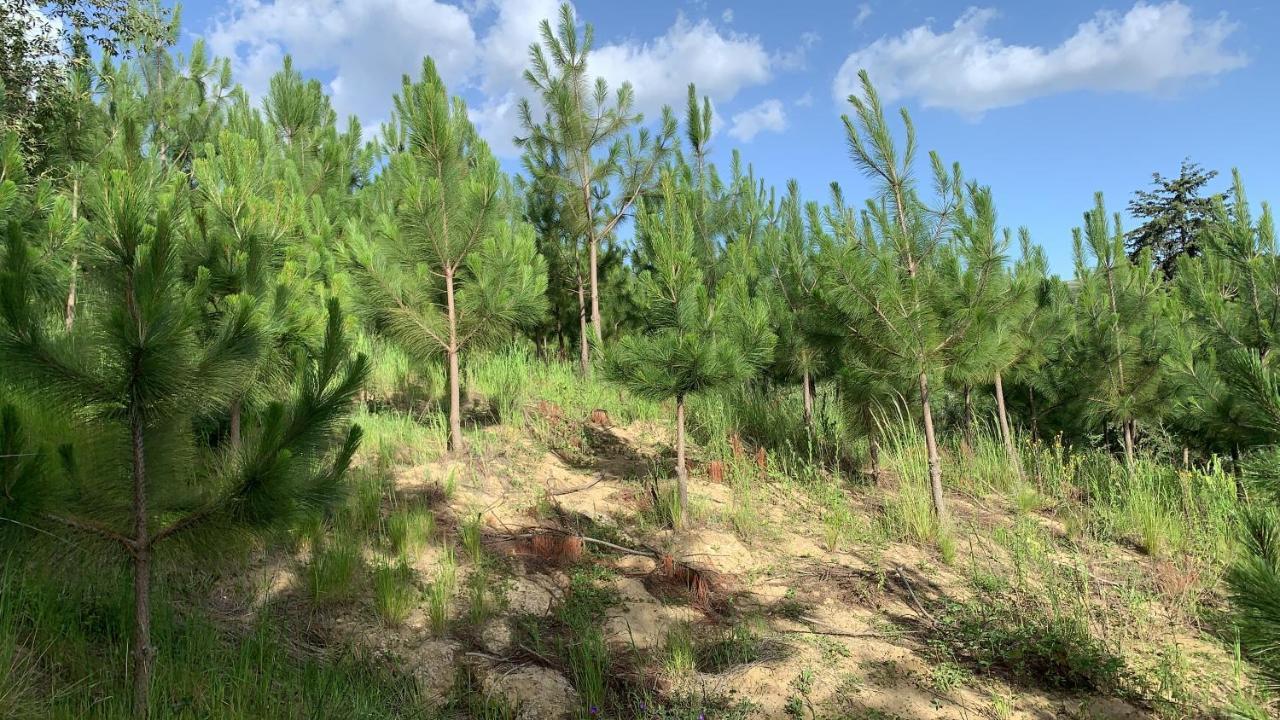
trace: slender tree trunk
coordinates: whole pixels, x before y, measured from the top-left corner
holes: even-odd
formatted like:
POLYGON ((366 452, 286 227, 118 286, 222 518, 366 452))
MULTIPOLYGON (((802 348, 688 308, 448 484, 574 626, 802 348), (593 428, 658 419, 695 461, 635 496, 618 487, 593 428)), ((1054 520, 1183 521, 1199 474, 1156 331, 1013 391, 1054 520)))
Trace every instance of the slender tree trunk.
POLYGON ((133 579, 134 601, 133 664, 133 705, 135 718, 149 718, 149 695, 154 658, 154 650, 151 644, 151 588, 150 579, 151 549, 148 525, 147 494, 142 417, 135 410, 130 420, 132 454, 133 508, 133 579))
POLYGON ((1036 408, 1034 388, 1029 388, 1029 407, 1031 418, 1031 435, 1033 443, 1039 443, 1038 412, 1036 408))
POLYGON ((1002 374, 997 372, 995 378, 995 386, 1000 432, 1009 460, 1013 467, 1018 478, 1023 479, 1023 471, 1020 456, 1015 447, 1007 414, 1002 381, 1002 374))
POLYGON ((589 260, 591 304, 591 322, 597 343, 602 343, 603 339, 602 332, 602 323, 599 302, 598 267, 597 250, 598 241, 592 238, 589 244, 589 260))
MULTIPOLYGON (((65 303, 64 320, 66 331, 70 332, 74 324, 76 314, 77 296, 78 254, 73 254, 70 267, 70 275, 67 298, 65 303)), ((78 219, 78 203, 79 185, 78 178, 74 178, 72 184, 72 193, 71 210, 73 223, 78 219)))
POLYGON ((461 400, 457 337, 457 321, 455 301, 454 272, 453 267, 446 267, 445 272, 449 342, 446 352, 448 365, 450 402, 449 413, 449 424, 450 428, 449 449, 459 453, 463 448, 463 439, 461 427, 461 400))
POLYGON ((1123 442, 1127 466, 1132 467, 1134 463, 1134 447, 1133 426, 1131 421, 1126 420, 1122 422, 1123 442))
POLYGON ((936 518, 944 519, 946 514, 942 482, 939 451, 935 435, 930 400, 927 373, 921 372, 918 377, 919 388, 925 433, 932 500, 936 518))
POLYGON ((1185 445, 1182 448, 1182 454, 1183 464, 1184 470, 1189 470, 1190 466, 1189 447, 1185 445))
POLYGON ((688 507, 687 480, 687 474, 685 451, 685 416, 684 395, 676 395, 676 437, 678 490, 681 524, 688 507))
POLYGON ((963 428, 963 440, 966 453, 971 453, 975 444, 974 431, 974 417, 972 395, 971 389, 967 384, 963 388, 963 416, 962 420, 963 428))
POLYGON ((878 431, 872 411, 869 405, 864 408, 864 421, 866 425, 868 441, 871 471, 873 482, 878 482, 880 478, 880 451, 878 439, 878 431))
POLYGON ((587 316, 585 289, 582 276, 580 271, 577 276, 577 291, 579 315, 580 355, 580 372, 583 377, 589 376, 591 367, 590 354, 590 348, 588 339, 587 316))
POLYGON ((233 450, 240 450, 241 444, 242 402, 240 398, 236 398, 231 404, 229 409, 230 417, 229 440, 230 445, 233 450))
POLYGON ((1238 446, 1233 446, 1231 450, 1232 469, 1236 491, 1237 500, 1242 503, 1247 500, 1247 495, 1243 480, 1242 469, 1240 458, 1240 454, 1238 446))
POLYGON ((814 404, 809 373, 805 370, 802 377, 803 399, 803 414, 804 424, 807 432, 811 435, 813 430, 813 416, 814 404))

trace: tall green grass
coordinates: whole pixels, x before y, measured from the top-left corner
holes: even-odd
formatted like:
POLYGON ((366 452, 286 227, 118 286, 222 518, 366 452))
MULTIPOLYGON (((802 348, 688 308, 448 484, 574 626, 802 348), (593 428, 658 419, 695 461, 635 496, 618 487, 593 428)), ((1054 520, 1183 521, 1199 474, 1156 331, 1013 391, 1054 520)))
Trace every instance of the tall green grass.
MULTIPOLYGON (((268 612, 244 628, 237 623, 220 626, 199 610, 179 609, 165 591, 172 583, 157 584, 152 628, 157 655, 152 704, 158 718, 186 720, 212 719, 350 717, 377 720, 411 716, 422 703, 412 678, 398 675, 362 656, 337 648, 323 658, 295 643, 296 631, 268 612)), ((14 719, 97 720, 133 719, 127 670, 131 621, 129 579, 123 568, 98 567, 93 580, 55 581, 40 573, 43 565, 9 560, 0 565, 0 663, 0 716, 14 719)))

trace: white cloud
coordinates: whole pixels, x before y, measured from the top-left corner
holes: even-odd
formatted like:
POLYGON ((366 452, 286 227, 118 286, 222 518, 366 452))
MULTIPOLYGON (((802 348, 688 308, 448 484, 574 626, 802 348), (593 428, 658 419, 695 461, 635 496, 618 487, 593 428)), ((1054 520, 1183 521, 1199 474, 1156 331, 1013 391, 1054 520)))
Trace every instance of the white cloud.
POLYGON ((777 99, 769 99, 745 111, 738 113, 733 116, 729 135, 745 143, 753 140, 756 135, 762 132, 783 132, 787 126, 787 120, 785 110, 781 101, 777 99))
POLYGON ((1015 45, 986 34, 986 25, 997 15, 993 9, 969 9, 948 30, 940 33, 923 24, 894 37, 883 37, 848 56, 834 79, 832 90, 838 105, 844 107, 848 95, 858 90, 857 70, 865 67, 885 101, 914 96, 926 107, 944 107, 971 115, 1052 94, 1080 90, 1151 93, 1171 89, 1182 81, 1216 75, 1246 65, 1246 56, 1223 47, 1236 26, 1222 15, 1211 19, 1195 18, 1189 7, 1176 0, 1155 4, 1139 2, 1124 14, 1100 10, 1057 47, 1015 45))
POLYGON ((861 27, 872 14, 872 9, 869 3, 862 3, 857 7, 857 12, 853 21, 853 26, 857 28, 861 27))
POLYGON ((804 70, 807 66, 808 52, 822 39, 817 32, 803 32, 800 39, 795 47, 790 50, 779 52, 774 59, 777 66, 782 70, 793 71, 804 70))
POLYGON ((733 9, 729 8, 726 8, 721 15, 722 22, 726 24, 731 24, 734 20, 735 15, 733 9))
POLYGON ((807 91, 793 103, 798 107, 812 107, 814 100, 812 93, 807 91))
POLYGON ((254 97, 265 94, 270 76, 280 68, 284 54, 292 54, 297 69, 310 74, 333 74, 329 86, 334 106, 340 115, 354 114, 370 125, 388 117, 391 96, 398 90, 402 74, 418 75, 423 56, 432 56, 443 78, 451 87, 464 81, 476 61, 477 44, 469 16, 460 7, 429 0, 238 0, 228 15, 216 23, 209 35, 211 51, 232 58, 238 80, 254 97))
POLYGON ((482 137, 486 138, 494 152, 503 156, 511 156, 517 152, 513 139, 521 130, 516 110, 520 98, 531 94, 522 74, 528 62, 530 45, 540 39, 540 22, 547 18, 555 27, 560 0, 506 0, 498 4, 497 17, 484 35, 481 51, 479 87, 484 99, 469 113, 482 137))
POLYGON ((758 37, 721 31, 705 19, 692 23, 681 14, 665 34, 649 42, 626 42, 598 47, 589 60, 589 72, 604 77, 613 88, 628 80, 634 88, 638 108, 651 116, 665 104, 679 111, 687 96, 687 84, 696 83, 699 95, 707 95, 720 102, 731 100, 744 88, 764 84, 771 78, 772 61, 758 37))
MULTIPOLYGON (((295 66, 306 75, 326 78, 335 108, 340 115, 357 114, 370 130, 387 118, 403 73, 417 76, 423 56, 432 56, 450 91, 471 99, 471 118, 498 155, 515 154, 512 137, 520 131, 515 109, 520 98, 531 94, 523 78, 530 44, 539 41, 539 21, 558 15, 559 0, 234 0, 232 6, 213 25, 208 35, 212 52, 232 59, 236 79, 256 98, 265 94, 271 76, 280 69, 285 55, 292 54, 295 66)), ((717 102, 729 102, 742 90, 770 81, 775 62, 758 37, 727 31, 705 19, 694 22, 679 13, 668 31, 653 39, 602 43, 599 32, 588 72, 605 77, 614 89, 629 80, 635 89, 637 108, 653 119, 665 103, 682 109, 688 82, 717 102)))

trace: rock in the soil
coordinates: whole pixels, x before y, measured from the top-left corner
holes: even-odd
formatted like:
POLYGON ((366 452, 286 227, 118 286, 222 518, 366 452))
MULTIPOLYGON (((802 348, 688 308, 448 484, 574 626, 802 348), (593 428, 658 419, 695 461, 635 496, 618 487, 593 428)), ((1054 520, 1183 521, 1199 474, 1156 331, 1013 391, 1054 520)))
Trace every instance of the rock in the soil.
POLYGON ((538 666, 526 666, 508 670, 492 670, 484 677, 483 688, 486 693, 503 697, 516 708, 518 720, 561 720, 569 717, 579 703, 578 695, 567 680, 560 674, 550 669, 538 666))
POLYGON ((481 630, 479 638, 481 645, 486 652, 499 656, 504 656, 511 648, 513 641, 513 636, 510 624, 505 619, 498 618, 488 621, 481 630))
POLYGON ((399 653, 399 660, 412 670, 416 683, 426 699, 433 701, 443 700, 451 690, 455 679, 453 671, 455 656, 459 648, 455 643, 442 640, 429 639, 414 647, 407 648, 399 653))

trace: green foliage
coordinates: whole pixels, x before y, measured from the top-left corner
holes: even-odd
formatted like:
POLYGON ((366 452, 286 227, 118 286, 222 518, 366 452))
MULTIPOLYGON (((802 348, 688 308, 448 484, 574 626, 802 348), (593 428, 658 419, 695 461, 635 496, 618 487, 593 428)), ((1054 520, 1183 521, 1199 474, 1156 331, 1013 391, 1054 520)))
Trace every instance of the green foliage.
POLYGON ((448 362, 451 448, 459 450, 462 443, 458 356, 462 351, 500 339, 510 330, 536 321, 545 309, 546 270, 544 260, 536 253, 532 229, 526 224, 504 222, 502 184, 497 163, 472 126, 460 101, 451 102, 432 61, 425 59, 418 83, 405 77, 401 92, 395 99, 395 135, 403 140, 390 155, 386 169, 371 189, 377 198, 374 207, 380 211, 371 233, 351 224, 349 262, 363 296, 363 306, 383 332, 420 362, 443 355, 448 362))
POLYGON ((952 604, 939 615, 937 626, 930 631, 932 644, 942 656, 974 666, 984 672, 1001 672, 1021 681, 1052 689, 1099 691, 1124 697, 1137 697, 1144 690, 1120 656, 1092 634, 1084 618, 1068 613, 1056 613, 1039 607, 1023 607, 1005 598, 989 596, 973 602, 952 604))

